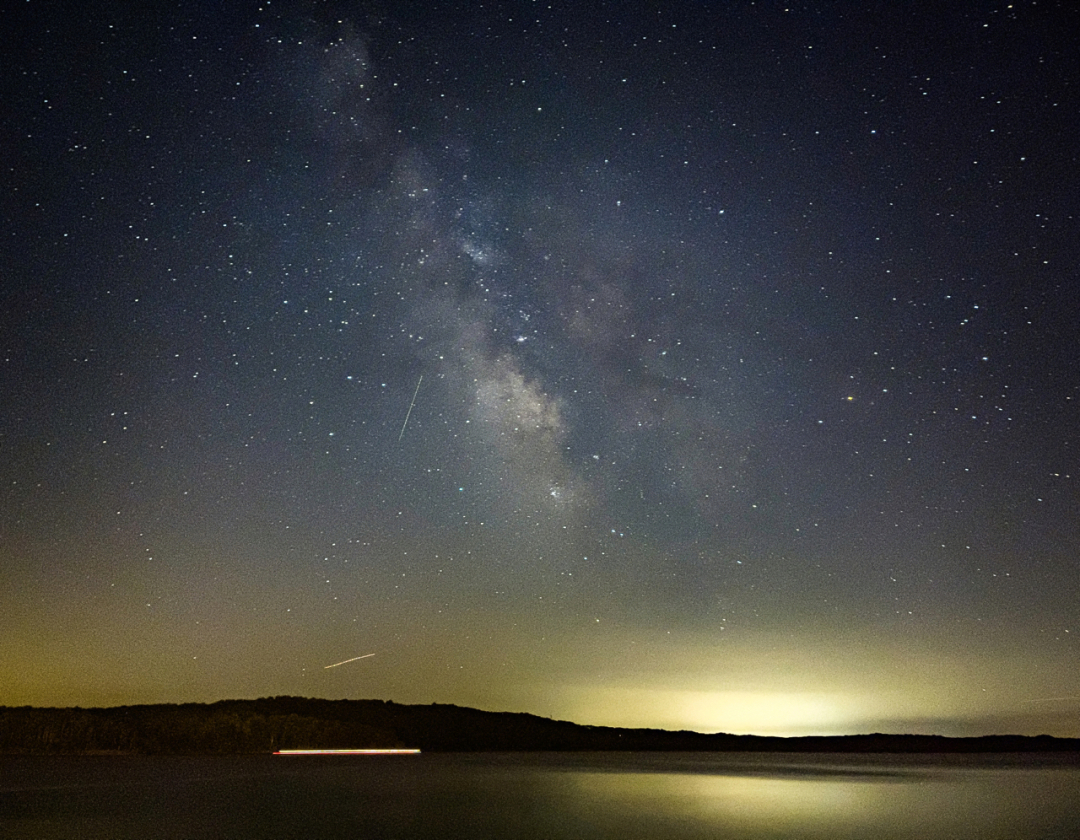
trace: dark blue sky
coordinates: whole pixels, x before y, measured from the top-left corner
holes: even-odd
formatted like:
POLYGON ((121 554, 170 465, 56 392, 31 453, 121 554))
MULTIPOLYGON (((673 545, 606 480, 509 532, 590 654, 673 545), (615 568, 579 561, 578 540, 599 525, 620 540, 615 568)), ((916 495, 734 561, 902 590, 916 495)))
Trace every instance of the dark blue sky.
POLYGON ((604 723, 775 733, 921 730, 955 734, 1008 731, 1080 735, 1077 409, 1079 13, 1066 3, 865 4, 831 3, 356 4, 23 5, 4 13, 2 247, 0 251, 0 636, 4 641, 0 704, 89 705, 287 694, 450 702, 604 723), (376 656, 327 672, 324 665, 374 651, 376 656))

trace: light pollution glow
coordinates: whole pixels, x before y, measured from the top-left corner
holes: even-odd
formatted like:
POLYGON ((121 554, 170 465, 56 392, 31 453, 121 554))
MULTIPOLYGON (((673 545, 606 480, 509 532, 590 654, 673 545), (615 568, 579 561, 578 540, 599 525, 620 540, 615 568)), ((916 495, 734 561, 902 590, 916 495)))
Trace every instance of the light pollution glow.
MULTIPOLYGON (((792 622, 788 633, 726 632, 719 640, 692 633, 639 631, 629 643, 618 629, 593 621, 574 631, 547 629, 541 643, 513 638, 505 616, 475 611, 434 628, 417 627, 411 635, 371 639, 382 653, 356 666, 328 669, 310 651, 316 639, 279 632, 277 648, 267 649, 260 638, 220 624, 196 657, 181 658, 170 646, 167 625, 135 642, 110 631, 104 616, 73 613, 67 619, 82 630, 72 641, 57 628, 23 620, 22 632, 9 637, 8 660, 17 679, 8 680, 6 701, 14 705, 108 705, 162 702, 211 702, 219 699, 283 695, 386 699, 401 703, 451 703, 496 711, 526 712, 585 724, 787 736, 909 731, 958 735, 992 732, 1074 734, 1078 699, 1062 690, 1064 678, 1035 649, 929 645, 926 639, 912 634, 897 638, 869 629, 829 633, 792 622), (28 659, 36 648, 29 638, 56 651, 47 661, 28 659), (126 664, 136 660, 151 663, 146 669, 130 670, 126 664)), ((328 652, 345 648, 344 638, 322 640, 328 652)))
POLYGON ((393 3, 351 20, 311 3, 199 16, 197 39, 186 7, 83 18, 26 14, 11 34, 5 242, 0 287, 0 705, 78 706, 194 702, 286 695, 454 704, 604 725, 792 735, 892 732, 1080 735, 1080 540, 1075 469, 1080 387, 1076 374, 1076 193, 1061 172, 1076 156, 1075 43, 1043 3, 974 32, 966 6, 910 28, 872 11, 814 12, 756 3, 646 4, 599 17, 589 4, 540 4, 527 15, 435 4, 418 16, 393 3))

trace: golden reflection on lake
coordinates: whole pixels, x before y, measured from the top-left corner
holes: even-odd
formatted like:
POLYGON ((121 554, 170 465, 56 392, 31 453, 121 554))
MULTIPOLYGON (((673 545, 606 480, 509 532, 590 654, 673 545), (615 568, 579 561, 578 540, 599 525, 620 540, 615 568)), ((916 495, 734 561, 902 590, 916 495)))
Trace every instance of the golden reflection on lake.
POLYGON ((749 773, 584 773, 574 777, 580 791, 600 806, 643 815, 656 828, 664 826, 685 836, 757 838, 780 837, 821 838, 873 838, 895 840, 938 838, 978 838, 985 840, 1025 837, 1056 837, 1055 823, 1080 803, 1080 778, 1075 770, 1056 768, 1025 769, 945 768, 874 768, 816 775, 813 768, 793 768, 780 775, 749 773))
POLYGON ((229 838, 233 840, 395 838, 399 840, 608 840, 1016 840, 1077 840, 1080 836, 1080 769, 1077 756, 1049 757, 990 756, 974 757, 644 753, 474 754, 401 756, 314 756, 290 759, 272 756, 194 757, 162 756, 0 756, 0 835, 29 840, 181 840, 229 838))

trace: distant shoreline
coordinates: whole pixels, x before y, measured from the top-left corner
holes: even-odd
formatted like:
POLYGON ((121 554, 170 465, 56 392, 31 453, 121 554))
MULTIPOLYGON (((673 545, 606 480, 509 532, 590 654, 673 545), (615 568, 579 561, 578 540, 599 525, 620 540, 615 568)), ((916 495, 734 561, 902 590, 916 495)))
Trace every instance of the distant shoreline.
POLYGON ((407 705, 378 700, 328 700, 287 696, 246 700, 225 700, 209 704, 163 704, 94 708, 0 707, 0 755, 230 755, 269 754, 285 750, 392 750, 419 749, 426 753, 471 752, 651 752, 942 755, 1008 754, 1046 757, 1054 754, 1060 762, 1080 763, 1080 739, 1047 736, 993 735, 966 737, 908 734, 872 734, 784 737, 606 727, 576 724, 523 713, 498 713, 445 704, 407 705))

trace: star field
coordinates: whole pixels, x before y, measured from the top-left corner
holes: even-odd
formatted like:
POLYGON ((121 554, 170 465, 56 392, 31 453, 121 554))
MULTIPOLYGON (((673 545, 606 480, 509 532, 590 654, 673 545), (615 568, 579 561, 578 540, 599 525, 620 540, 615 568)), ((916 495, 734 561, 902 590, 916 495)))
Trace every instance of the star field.
POLYGON ((1062 2, 856 8, 844 3, 506 4, 238 3, 227 8, 99 3, 74 16, 59 4, 29 2, 5 14, 0 353, 0 705, 104 705, 295 694, 454 703, 607 724, 787 735, 885 731, 1080 735, 1080 547, 1078 327, 1078 13, 1062 2))

